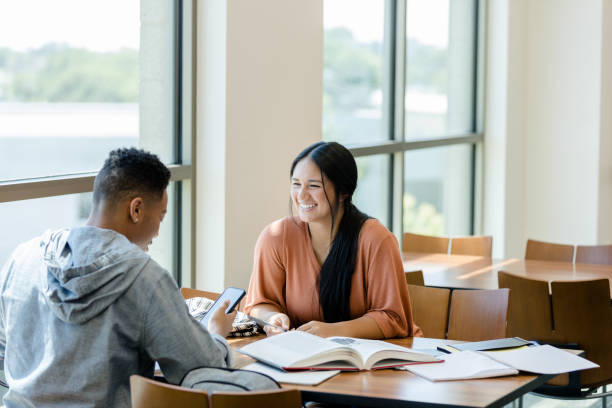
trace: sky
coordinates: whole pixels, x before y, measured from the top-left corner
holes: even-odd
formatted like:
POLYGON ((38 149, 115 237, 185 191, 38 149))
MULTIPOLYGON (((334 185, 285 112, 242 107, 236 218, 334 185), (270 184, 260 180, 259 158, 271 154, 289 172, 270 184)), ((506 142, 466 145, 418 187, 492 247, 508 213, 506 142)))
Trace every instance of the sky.
MULTIPOLYGON (((140 0, 0 0, 0 46, 22 51, 31 48, 36 48, 48 42, 64 43, 97 51, 112 51, 125 47, 139 49, 140 0)), ((349 28, 357 39, 364 42, 382 42, 383 32, 385 0, 324 0, 324 28, 343 26, 349 28)), ((407 0, 407 35, 425 44, 445 47, 448 41, 448 0, 407 0)))
MULTIPOLYGON (((381 42, 383 37, 385 0, 324 0, 324 28, 345 27, 352 31, 355 38, 362 42, 381 42)), ((448 43, 448 24, 449 0, 407 0, 407 17, 406 22, 408 37, 417 39, 423 44, 446 47, 448 43)))
POLYGON ((0 0, 0 47, 6 47, 21 51, 32 48, 36 48, 46 43, 53 42, 67 43, 73 46, 86 48, 97 51, 111 51, 126 47, 139 49, 140 11, 140 0, 105 0, 101 1, 83 0, 0 0))

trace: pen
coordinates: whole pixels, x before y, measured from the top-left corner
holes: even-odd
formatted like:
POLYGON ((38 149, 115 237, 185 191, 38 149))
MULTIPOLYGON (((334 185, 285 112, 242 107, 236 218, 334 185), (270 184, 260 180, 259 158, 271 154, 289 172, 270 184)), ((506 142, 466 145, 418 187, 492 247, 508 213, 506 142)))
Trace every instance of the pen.
POLYGON ((263 329, 264 326, 270 326, 283 332, 286 332, 287 330, 280 326, 275 325, 250 315, 246 315, 249 319, 254 321, 257 325, 263 329))

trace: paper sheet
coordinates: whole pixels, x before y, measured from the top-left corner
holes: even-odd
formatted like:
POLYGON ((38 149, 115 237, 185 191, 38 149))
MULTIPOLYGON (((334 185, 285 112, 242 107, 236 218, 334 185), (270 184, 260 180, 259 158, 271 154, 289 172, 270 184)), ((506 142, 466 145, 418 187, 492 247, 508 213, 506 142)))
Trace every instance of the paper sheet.
POLYGON ((241 369, 254 371, 268 375, 278 381, 278 382, 305 385, 316 385, 340 373, 340 370, 328 371, 311 371, 291 372, 287 372, 259 363, 253 363, 241 369))
POLYGON ((599 367, 600 366, 576 355, 549 345, 542 345, 505 351, 487 352, 482 352, 495 360, 520 370, 540 374, 559 374, 579 370, 599 367))
POLYGON ((487 356, 473 351, 464 351, 441 356, 445 361, 440 364, 428 364, 405 366, 399 367, 395 369, 406 370, 423 377, 431 381, 442 381, 468 379, 493 377, 517 374, 519 372, 512 368, 491 359, 487 356))

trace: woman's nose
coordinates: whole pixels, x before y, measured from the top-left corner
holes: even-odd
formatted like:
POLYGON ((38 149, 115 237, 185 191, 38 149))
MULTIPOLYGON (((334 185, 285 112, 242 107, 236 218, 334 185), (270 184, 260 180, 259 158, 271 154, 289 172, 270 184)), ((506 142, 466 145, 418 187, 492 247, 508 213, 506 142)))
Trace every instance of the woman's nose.
POLYGON ((298 196, 298 200, 302 201, 307 195, 306 189, 305 187, 301 187, 298 191, 297 198, 298 196))

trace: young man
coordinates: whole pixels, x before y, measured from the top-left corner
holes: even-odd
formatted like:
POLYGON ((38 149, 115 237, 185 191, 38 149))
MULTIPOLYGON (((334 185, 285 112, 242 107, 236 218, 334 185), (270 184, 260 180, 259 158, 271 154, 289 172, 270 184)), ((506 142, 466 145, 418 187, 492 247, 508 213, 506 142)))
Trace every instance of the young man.
POLYGON ((189 370, 204 366, 224 367, 229 365, 231 352, 223 337, 228 334, 235 314, 225 315, 222 308, 212 317, 207 330, 191 317, 172 277, 145 252, 158 233, 160 223, 166 213, 169 172, 156 156, 138 149, 119 149, 111 152, 95 180, 92 212, 86 226, 49 232, 18 247, 0 273, 0 352, 9 389, 3 400, 7 408, 21 406, 100 407, 130 407, 129 375, 137 374, 151 377, 157 360, 168 382, 178 384, 189 370))

